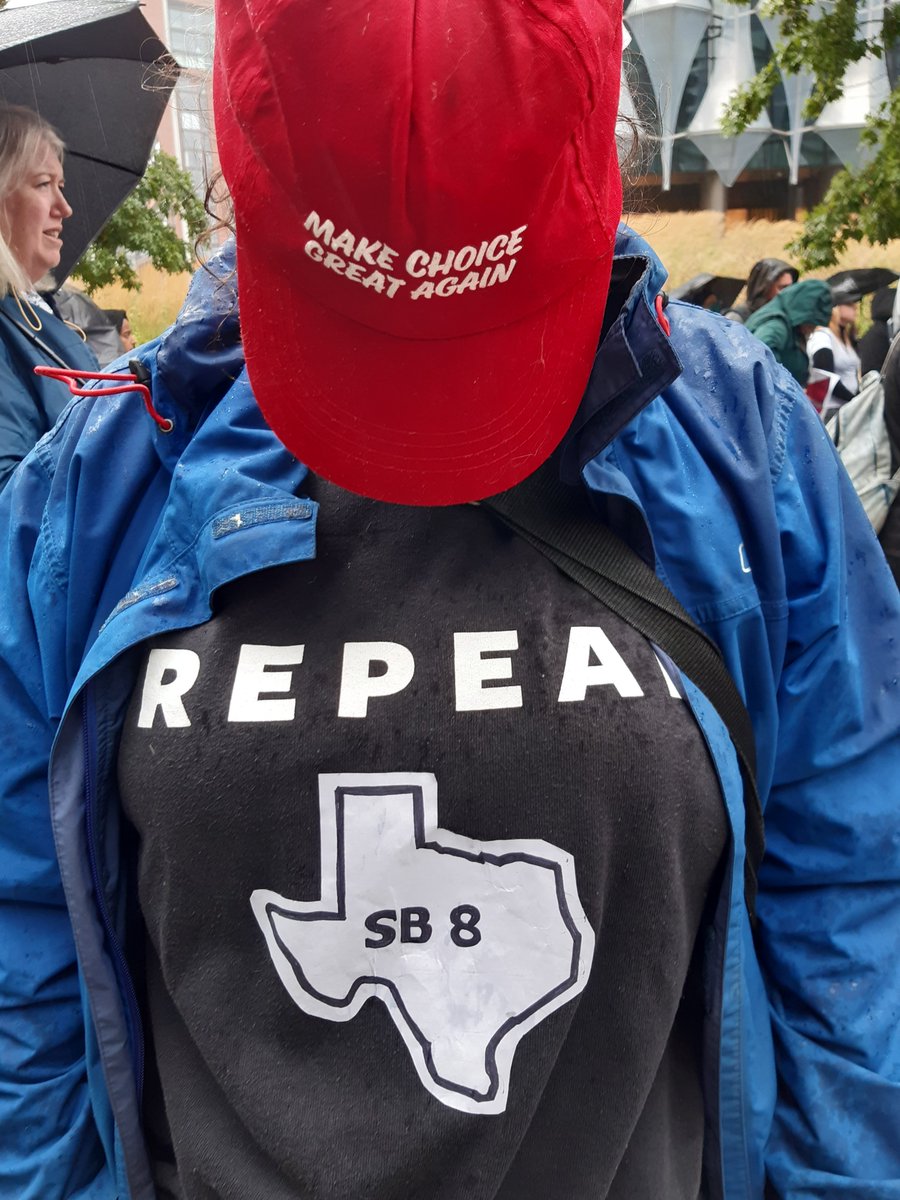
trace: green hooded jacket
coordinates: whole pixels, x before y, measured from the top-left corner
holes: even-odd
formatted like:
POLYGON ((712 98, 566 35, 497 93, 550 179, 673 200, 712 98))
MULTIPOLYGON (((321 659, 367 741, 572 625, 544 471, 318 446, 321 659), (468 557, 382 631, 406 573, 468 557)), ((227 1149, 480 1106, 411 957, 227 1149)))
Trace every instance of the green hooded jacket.
POLYGON ((803 280, 786 288, 772 300, 760 308, 747 319, 746 328, 771 349, 776 359, 789 370, 802 386, 806 385, 808 374, 808 357, 805 350, 805 344, 799 332, 801 326, 827 325, 830 319, 833 303, 829 285, 822 280, 803 280))

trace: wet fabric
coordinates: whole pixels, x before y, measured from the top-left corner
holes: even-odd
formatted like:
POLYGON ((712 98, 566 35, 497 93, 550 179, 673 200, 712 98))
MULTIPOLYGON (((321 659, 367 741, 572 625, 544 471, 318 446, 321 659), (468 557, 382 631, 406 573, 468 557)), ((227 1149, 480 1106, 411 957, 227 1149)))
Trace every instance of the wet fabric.
POLYGON ((708 890, 725 844, 726 817, 704 739, 649 643, 476 507, 427 511, 376 504, 315 481, 311 493, 322 502, 317 561, 258 573, 223 590, 213 619, 198 629, 153 640, 125 723, 119 765, 124 807, 141 835, 140 897, 149 932, 149 1020, 162 1089, 146 1108, 156 1134, 158 1187, 162 1196, 338 1200, 696 1200, 700 1186, 704 1120, 701 1074, 702 997, 694 944, 708 890), (540 881, 561 860, 571 863, 570 915, 578 949, 554 923, 558 898, 540 881), (533 1006, 525 1036, 484 1024, 492 1011, 521 1013, 533 1006), (375 990, 348 1020, 345 1001, 355 988, 375 990), (424 817, 410 797, 424 786, 424 817), (569 966, 554 975, 557 951, 569 966))

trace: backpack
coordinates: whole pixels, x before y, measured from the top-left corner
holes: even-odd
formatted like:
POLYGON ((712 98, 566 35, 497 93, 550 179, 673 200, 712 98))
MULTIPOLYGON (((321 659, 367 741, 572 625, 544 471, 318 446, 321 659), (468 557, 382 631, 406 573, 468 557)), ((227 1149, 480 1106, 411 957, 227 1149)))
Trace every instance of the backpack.
POLYGON ((900 491, 900 469, 894 471, 891 442, 884 417, 885 390, 884 377, 888 365, 900 345, 900 333, 892 341, 881 372, 867 372, 858 395, 840 407, 828 420, 825 427, 835 445, 856 492, 876 533, 881 530, 894 499, 900 491))

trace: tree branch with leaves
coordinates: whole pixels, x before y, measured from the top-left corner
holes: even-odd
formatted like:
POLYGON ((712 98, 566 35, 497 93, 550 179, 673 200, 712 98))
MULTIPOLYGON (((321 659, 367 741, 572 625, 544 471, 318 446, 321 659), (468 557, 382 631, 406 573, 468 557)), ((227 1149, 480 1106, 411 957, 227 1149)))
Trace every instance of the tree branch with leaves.
POLYGON ((203 204, 195 193, 190 175, 180 167, 174 157, 156 150, 139 184, 112 216, 70 273, 80 280, 89 294, 110 283, 119 282, 128 290, 140 290, 140 280, 128 256, 135 254, 146 254, 153 266, 164 272, 174 274, 189 271, 193 268, 193 243, 207 228, 207 219, 203 204), (184 224, 185 237, 181 236, 171 222, 179 218, 184 224))
MULTIPOLYGON (((727 107, 721 127, 727 136, 736 136, 764 111, 781 76, 809 73, 815 82, 804 109, 804 117, 813 122, 828 104, 842 96, 847 68, 869 55, 882 60, 900 37, 900 4, 886 4, 880 24, 873 28, 861 26, 860 15, 868 9, 868 0, 832 0, 827 4, 811 4, 806 0, 763 0, 759 14, 780 20, 780 36, 773 48, 773 57, 759 73, 735 93, 727 107)), ((900 236, 900 92, 896 91, 868 117, 860 136, 863 158, 861 166, 844 168, 835 175, 822 202, 808 213, 801 233, 787 248, 806 270, 832 266, 851 241, 881 245, 900 236)), ((740 5, 751 0, 734 0, 740 5)))

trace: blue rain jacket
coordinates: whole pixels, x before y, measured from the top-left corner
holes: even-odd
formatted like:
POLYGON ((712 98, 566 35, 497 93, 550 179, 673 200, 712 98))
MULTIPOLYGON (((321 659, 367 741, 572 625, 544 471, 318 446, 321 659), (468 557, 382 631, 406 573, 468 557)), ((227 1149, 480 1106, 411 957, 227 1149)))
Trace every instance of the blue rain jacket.
POLYGON ((37 376, 33 372, 34 365, 59 366, 31 338, 32 332, 68 367, 96 372, 99 368, 92 351, 75 331, 54 315, 38 308, 34 314, 42 326, 36 331, 30 329, 12 294, 0 299, 0 490, 4 486, 16 466, 29 452, 41 436, 53 426, 68 402, 69 394, 64 383, 37 376))
MULTIPOLYGON (((714 1196, 732 1200, 900 1200, 900 685, 898 592, 868 523, 818 419, 789 376, 743 327, 688 305, 670 304, 671 338, 653 310, 665 273, 646 245, 623 229, 615 269, 630 298, 607 331, 567 448, 567 470, 581 473, 601 519, 633 543, 719 645, 754 718, 767 834, 754 943, 743 899, 744 808, 734 751, 719 718, 688 680, 686 692, 716 764, 733 833, 715 919, 704 932, 706 1014, 704 1075, 714 1196)), ((19 469, 0 500, 0 1193, 3 1200, 151 1200, 153 1191, 139 1117, 144 1056, 141 1021, 123 950, 129 899, 116 788, 117 734, 134 680, 136 647, 151 636, 207 620, 216 588, 251 571, 314 556, 317 505, 303 498, 304 468, 279 443, 261 418, 244 372, 230 290, 200 271, 177 324, 139 354, 150 372, 155 403, 176 428, 161 434, 133 394, 77 399, 19 469)))

